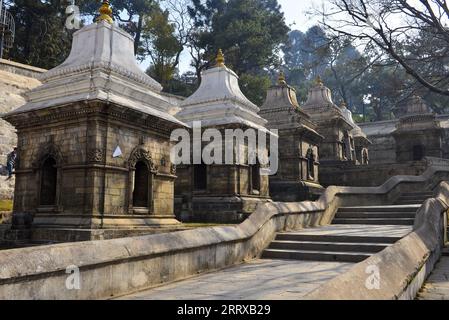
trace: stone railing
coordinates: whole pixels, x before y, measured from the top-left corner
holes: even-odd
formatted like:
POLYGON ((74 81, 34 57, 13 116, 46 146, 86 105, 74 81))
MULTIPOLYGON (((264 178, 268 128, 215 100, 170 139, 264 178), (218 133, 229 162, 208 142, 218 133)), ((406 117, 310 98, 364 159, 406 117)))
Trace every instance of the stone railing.
POLYGON ((47 71, 47 70, 15 62, 3 59, 0 59, 0 70, 6 71, 12 73, 28 77, 34 78, 38 78, 38 76, 47 71))
POLYGON ((371 188, 329 187, 317 202, 285 203, 264 203, 243 223, 235 227, 222 227, 206 228, 163 234, 121 239, 55 245, 30 248, 0 251, 0 299, 98 299, 130 293, 169 282, 184 279, 205 272, 217 270, 245 262, 257 258, 275 237, 277 232, 331 224, 338 207, 346 205, 360 205, 374 201, 387 202, 391 193, 405 185, 420 185, 441 172, 439 168, 431 168, 422 177, 394 177, 380 187, 371 188), (80 290, 70 290, 65 286, 70 276, 69 272, 77 268, 80 272, 80 290))
POLYGON ((432 199, 428 199, 421 207, 417 213, 413 232, 392 246, 373 256, 361 263, 357 264, 347 272, 333 279, 306 296, 306 299, 337 300, 357 300, 414 299, 429 274, 440 257, 442 248, 447 241, 446 231, 449 206, 449 186, 448 182, 442 182, 439 187, 438 195, 432 199), (374 285, 373 281, 377 281, 379 285, 374 285), (376 279, 369 278, 374 276, 376 279))

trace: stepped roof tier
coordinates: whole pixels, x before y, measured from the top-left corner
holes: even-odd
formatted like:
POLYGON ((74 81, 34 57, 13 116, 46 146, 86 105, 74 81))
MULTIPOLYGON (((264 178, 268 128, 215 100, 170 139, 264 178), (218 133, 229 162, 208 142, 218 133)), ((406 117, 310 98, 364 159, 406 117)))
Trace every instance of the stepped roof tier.
POLYGON ((169 112, 175 107, 165 95, 161 93, 162 88, 160 84, 142 71, 135 60, 133 38, 123 30, 114 24, 107 10, 108 4, 100 10, 101 14, 97 22, 84 27, 74 34, 70 56, 60 65, 43 74, 40 78, 43 84, 26 94, 27 103, 6 116, 15 115, 36 110, 75 103, 95 100, 127 107, 179 125, 184 125, 169 112))
POLYGON ((320 77, 318 77, 313 87, 309 90, 307 102, 302 106, 304 111, 311 116, 312 120, 318 123, 334 119, 340 119, 346 125, 345 127, 349 130, 354 129, 354 125, 349 121, 340 107, 339 107, 333 102, 331 90, 325 86, 320 77))
POLYGON ((319 134, 315 131, 316 126, 311 119, 310 116, 301 109, 298 103, 295 89, 287 84, 284 73, 281 73, 277 83, 268 89, 266 101, 263 104, 259 113, 262 117, 268 121, 267 127, 271 129, 303 129, 309 131, 319 137, 319 134))
POLYGON ((418 96, 412 96, 407 103, 406 110, 406 114, 402 116, 396 126, 397 131, 425 129, 440 129, 441 127, 437 120, 436 115, 426 104, 422 98, 418 96))
POLYGON ((371 142, 367 137, 367 136, 359 126, 354 121, 352 112, 348 109, 346 103, 343 103, 340 107, 343 113, 343 114, 347 120, 354 128, 351 132, 354 138, 357 139, 365 141, 367 145, 372 143, 371 142))
POLYGON ((407 115, 428 114, 430 114, 434 113, 430 109, 426 104, 424 100, 420 97, 415 95, 408 101, 407 106, 407 115))
POLYGON ((258 115, 260 108, 247 99, 241 91, 238 82, 238 76, 224 64, 224 57, 220 49, 217 59, 217 63, 214 67, 203 72, 200 86, 196 92, 184 101, 181 105, 181 111, 176 115, 178 119, 190 125, 195 121, 201 121, 203 127, 218 126, 232 124, 238 124, 257 129, 265 129, 267 121, 258 115))

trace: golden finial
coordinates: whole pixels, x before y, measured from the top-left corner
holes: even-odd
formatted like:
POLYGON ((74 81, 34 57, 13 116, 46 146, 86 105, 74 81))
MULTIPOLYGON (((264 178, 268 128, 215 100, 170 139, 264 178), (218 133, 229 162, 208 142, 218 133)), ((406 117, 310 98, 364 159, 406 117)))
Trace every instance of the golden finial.
POLYGON ((316 85, 319 86, 323 86, 324 84, 320 76, 317 76, 316 80, 315 81, 316 85))
POLYGON ((344 101, 342 102, 340 107, 342 108, 340 109, 346 109, 347 107, 347 103, 344 101))
POLYGON ((112 11, 108 0, 103 0, 102 3, 102 4, 99 10, 100 15, 96 20, 96 22, 105 21, 111 24, 113 24, 112 11))
POLYGON ((286 79, 285 75, 283 71, 282 70, 279 74, 278 81, 278 85, 286 85, 287 83, 286 84, 286 79))
POLYGON ((222 49, 219 49, 216 59, 216 67, 225 67, 225 59, 224 55, 222 51, 222 49))

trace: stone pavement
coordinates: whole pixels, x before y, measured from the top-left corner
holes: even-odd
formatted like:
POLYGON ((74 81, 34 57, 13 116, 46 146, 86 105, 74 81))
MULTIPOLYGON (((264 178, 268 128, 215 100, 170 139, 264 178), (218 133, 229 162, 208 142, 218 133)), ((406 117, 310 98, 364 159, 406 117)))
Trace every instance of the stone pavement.
MULTIPOLYGON (((271 300, 291 300, 300 299, 307 294, 338 275, 350 269, 355 264, 343 262, 324 262, 316 261, 263 259, 224 270, 207 274, 118 298, 128 300, 271 300)), ((331 225, 317 228, 305 229, 293 234, 307 236, 323 236, 343 238, 348 237, 365 237, 402 238, 413 230, 411 226, 373 225, 331 225)))
POLYGON ((252 262, 217 272, 203 275, 190 279, 119 298, 125 300, 293 300, 301 298, 327 281, 348 270, 353 264, 348 263, 328 262, 292 261, 282 260, 257 260, 252 262))
POLYGON ((443 256, 436 266, 434 270, 421 290, 418 294, 417 299, 420 300, 449 300, 449 256, 443 256))

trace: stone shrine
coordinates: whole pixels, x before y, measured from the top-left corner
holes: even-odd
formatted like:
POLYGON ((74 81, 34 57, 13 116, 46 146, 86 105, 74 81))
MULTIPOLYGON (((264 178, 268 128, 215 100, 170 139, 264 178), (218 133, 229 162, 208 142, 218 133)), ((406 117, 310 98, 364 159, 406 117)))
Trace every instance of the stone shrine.
POLYGON ((32 228, 32 240, 73 241, 95 239, 99 229, 111 231, 102 233, 102 238, 109 238, 140 229, 145 232, 148 228, 179 224, 174 215, 174 192, 175 168, 170 161, 170 131, 186 126, 169 113, 173 107, 168 98, 161 93, 162 87, 154 80, 141 71, 134 58, 133 38, 113 23, 108 1, 104 1, 97 22, 84 27, 74 34, 71 52, 65 63, 41 75, 42 85, 26 93, 27 104, 5 115, 4 119, 16 127, 18 136, 19 162, 16 172, 13 224, 14 229, 32 228))
POLYGON ((357 164, 365 165, 369 164, 369 147, 372 143, 367 137, 367 136, 359 126, 355 122, 353 118, 352 112, 348 109, 346 104, 344 102, 340 107, 344 115, 347 120, 354 128, 351 132, 354 142, 354 158, 357 164))
POLYGON ((327 163, 342 162, 356 162, 354 139, 352 131, 355 127, 348 119, 341 108, 336 105, 332 100, 331 90, 324 85, 319 77, 314 85, 309 91, 308 98, 306 102, 302 107, 305 112, 310 115, 311 119, 317 124, 317 131, 324 137, 324 141, 320 144, 320 160, 322 166, 327 163))
MULTIPOLYGON (((232 164, 216 164, 208 165, 202 162, 191 165, 178 166, 177 171, 178 178, 175 188, 177 213, 179 211, 179 218, 183 221, 218 222, 241 222, 254 211, 258 203, 269 200, 269 176, 260 174, 261 166, 258 162, 254 164, 248 162, 248 144, 246 138, 244 144, 240 146, 241 151, 234 147, 234 155, 242 151, 246 154, 246 158, 232 164)), ((257 135, 257 130, 268 131, 265 127, 267 121, 258 115, 259 108, 244 96, 238 84, 238 76, 224 64, 224 57, 220 50, 217 59, 217 65, 203 72, 200 88, 181 104, 181 110, 175 117, 191 126, 197 121, 201 121, 201 128, 202 132, 207 129, 217 129, 224 138, 226 130, 241 130, 254 129, 257 135)), ((224 156, 226 143, 223 138, 222 148, 224 156)))
POLYGON ((399 163, 410 161, 420 161, 425 157, 430 157, 443 158, 443 146, 442 142, 443 130, 437 120, 435 115, 420 97, 414 96, 408 101, 407 105, 406 114, 402 116, 396 126, 396 131, 392 133, 396 143, 396 161, 399 163))
POLYGON ((306 200, 314 197, 313 195, 322 191, 322 187, 319 183, 319 145, 323 141, 323 137, 316 132, 316 124, 313 123, 309 115, 304 112, 300 107, 297 101, 295 89, 287 84, 284 74, 281 73, 277 83, 269 88, 266 100, 259 113, 262 117, 268 121, 267 128, 272 129, 278 129, 279 137, 279 169, 277 174, 270 177, 270 193, 274 201, 281 201, 292 202, 306 200))

